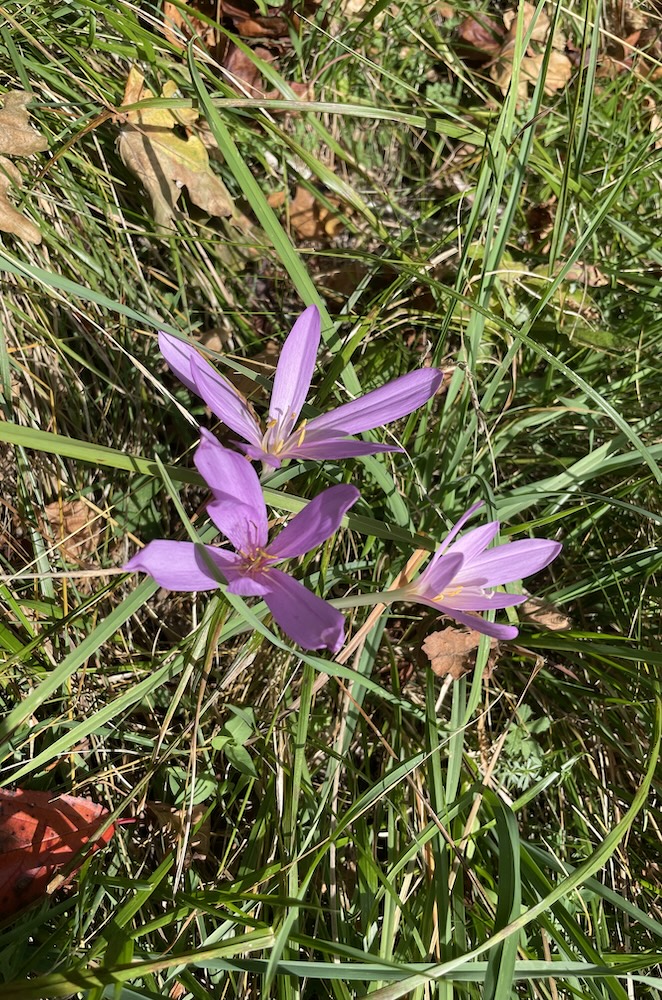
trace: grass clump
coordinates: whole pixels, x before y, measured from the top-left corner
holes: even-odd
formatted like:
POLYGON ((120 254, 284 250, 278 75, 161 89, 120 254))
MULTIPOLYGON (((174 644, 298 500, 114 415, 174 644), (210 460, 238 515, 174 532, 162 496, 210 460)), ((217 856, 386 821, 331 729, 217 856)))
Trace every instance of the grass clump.
MULTIPOLYGON (((180 39, 164 33, 161 6, 73 2, 2 9, 3 92, 31 91, 31 120, 51 151, 16 160, 24 186, 8 196, 41 233, 40 245, 3 235, 0 373, 2 378, 2 739, 4 784, 90 795, 120 815, 138 817, 84 865, 76 883, 0 927, 6 997, 434 997, 659 997, 659 615, 659 273, 660 262, 659 52, 655 9, 538 6, 551 32, 537 39, 525 4, 508 40, 503 12, 485 4, 494 51, 462 43, 478 8, 443 4, 310 9, 257 57, 231 10, 222 23, 247 61, 261 60, 265 98, 220 48, 187 43, 187 26, 216 21, 215 5, 177 5, 180 39), (271 517, 286 517, 326 486, 351 481, 363 494, 347 527, 299 566, 299 577, 329 600, 389 588, 417 548, 433 550, 459 515, 478 498, 513 540, 535 535, 562 540, 563 556, 529 584, 545 605, 514 641, 494 650, 483 638, 456 679, 434 675, 421 648, 440 623, 422 608, 398 603, 378 617, 359 604, 346 611, 350 646, 336 658, 307 654, 280 638, 262 607, 222 595, 161 592, 153 581, 116 572, 141 542, 185 537, 179 505, 205 540, 214 537, 202 511, 207 495, 191 464, 198 422, 228 438, 200 402, 169 374, 156 345, 158 328, 192 337, 263 411, 279 347, 303 303, 321 307, 324 343, 309 401, 321 412, 426 363, 445 368, 444 389, 431 405, 379 435, 405 451, 343 463, 290 463, 264 480, 271 517), (158 228, 146 190, 118 154, 126 80, 134 66, 161 97, 146 107, 175 117, 173 136, 199 136, 233 206, 226 218, 208 214, 183 190, 169 228, 158 228), (546 87, 554 46, 572 67, 563 86, 546 87), (516 70, 528 52, 543 59, 524 96, 516 70), (504 94, 491 74, 510 54, 514 76, 504 94)), ((283 13, 266 7, 248 15, 262 25, 283 13)))

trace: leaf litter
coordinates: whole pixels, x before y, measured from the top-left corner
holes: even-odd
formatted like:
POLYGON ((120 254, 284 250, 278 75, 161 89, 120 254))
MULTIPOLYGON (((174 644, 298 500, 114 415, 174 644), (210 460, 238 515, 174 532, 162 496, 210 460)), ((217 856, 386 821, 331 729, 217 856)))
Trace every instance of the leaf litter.
MULTIPOLYGON (((150 197, 157 229, 172 229, 178 202, 184 186, 194 204, 211 216, 225 218, 234 216, 233 200, 223 182, 212 170, 207 148, 196 128, 198 121, 198 112, 191 109, 146 108, 130 110, 125 113, 125 124, 119 137, 119 153, 125 165, 141 182, 150 197), (177 127, 185 129, 186 137, 182 138, 176 131, 177 127)), ((130 105, 155 97, 138 70, 133 66, 126 82, 123 105, 130 105)), ((169 80, 162 89, 161 96, 166 99, 175 97, 178 85, 169 80)))
POLYGON ((27 106, 33 95, 24 91, 9 91, 3 98, 3 107, 0 111, 0 231, 14 235, 22 240, 36 245, 41 242, 42 234, 35 224, 14 207, 8 196, 10 189, 19 190, 23 187, 23 179, 20 171, 7 156, 28 156, 48 149, 48 141, 31 126, 27 106))
MULTIPOLYGON (((475 662, 475 657, 481 637, 477 631, 448 627, 428 635, 423 642, 422 649, 430 661, 431 668, 434 674, 440 677, 451 676, 455 681, 472 670, 475 662)), ((490 652, 485 669, 486 676, 490 676, 496 664, 499 644, 497 640, 490 639, 490 652)))

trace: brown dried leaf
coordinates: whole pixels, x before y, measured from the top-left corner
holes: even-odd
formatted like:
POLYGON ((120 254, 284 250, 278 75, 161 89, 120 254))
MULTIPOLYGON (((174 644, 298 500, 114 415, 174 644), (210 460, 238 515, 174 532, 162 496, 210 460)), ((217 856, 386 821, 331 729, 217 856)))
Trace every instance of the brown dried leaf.
MULTIPOLYGON (((553 49, 550 54, 544 85, 544 93, 550 96, 566 86, 572 75, 572 65, 570 59, 563 53, 553 49)), ((533 84, 537 83, 544 61, 544 53, 524 57, 522 61, 522 76, 533 84)))
MULTIPOLYGON (((530 41, 543 43, 546 41, 550 25, 550 21, 545 12, 541 11, 536 19, 530 41)), ((507 34, 509 39, 514 39, 517 33, 518 15, 518 10, 514 9, 503 13, 503 19, 507 34)), ((522 37, 526 37, 536 14, 536 6, 526 1, 523 5, 523 22, 522 37)))
POLYGON ((526 218, 530 234, 535 243, 542 243, 551 232, 554 224, 554 212, 556 208, 556 199, 554 198, 546 202, 533 205, 528 208, 526 214, 526 218))
MULTIPOLYGON (((48 148, 48 141, 31 127, 26 106, 33 95, 22 91, 12 91, 3 96, 3 107, 0 111, 0 153, 17 156, 30 155, 48 148)), ((16 166, 4 156, 0 156, 0 231, 12 234, 27 242, 39 244, 42 238, 40 231, 35 225, 13 206, 7 195, 11 188, 20 189, 23 183, 20 172, 16 166)))
MULTIPOLYGON (((371 0, 339 0, 338 4, 334 7, 334 16, 332 20, 332 31, 336 32, 340 26, 336 24, 338 15, 346 19, 351 19, 365 16, 373 6, 371 0)), ((388 11, 385 9, 374 17, 371 23, 375 30, 380 30, 388 11)))
MULTIPOLYGON (((162 13, 163 17, 163 34, 170 43, 180 49, 186 49, 186 42, 192 39, 197 47, 207 49, 218 61, 222 61, 222 57, 228 46, 228 40, 217 27, 189 13, 185 17, 177 5, 168 0, 164 0, 162 13)), ((198 0, 196 6, 198 10, 214 20, 218 20, 222 17, 217 0, 198 0)), ((189 9, 194 5, 189 4, 189 9)))
MULTIPOLYGON (((174 845, 186 834, 188 809, 180 809, 162 802, 147 801, 144 806, 151 812, 166 840, 174 845)), ((202 804, 193 805, 191 817, 191 833, 187 848, 192 858, 203 860, 210 854, 210 842, 211 826, 210 819, 203 820, 208 807, 202 804)))
MULTIPOLYGON (((255 63, 245 52, 233 45, 230 49, 224 63, 225 69, 234 77, 235 88, 240 92, 248 92, 249 96, 257 98, 264 97, 263 78, 261 73, 255 63)), ((254 51, 257 56, 267 62, 272 62, 273 58, 270 52, 262 47, 257 47, 254 51)))
MULTIPOLYGON (((456 680, 473 669, 475 656, 481 637, 480 633, 472 630, 461 630, 449 627, 427 635, 422 645, 422 649, 430 660, 432 670, 438 676, 443 677, 450 675, 456 680)), ((498 645, 495 639, 490 640, 491 649, 486 667, 486 674, 490 675, 496 662, 498 645)))
MULTIPOLYGON (((343 225, 342 220, 325 206, 320 204, 312 193, 302 185, 298 185, 294 196, 289 205, 289 217, 291 226, 301 239, 309 239, 335 236, 343 225)), ((327 200, 336 207, 341 206, 338 199, 331 197, 327 200)), ((279 199, 279 193, 275 193, 274 200, 279 199)))
POLYGON ((235 22, 235 26, 239 35, 248 38, 284 38, 288 33, 288 26, 286 18, 276 17, 265 17, 259 16, 242 19, 235 22))
POLYGON ((22 185, 22 178, 18 168, 5 157, 0 156, 0 231, 12 234, 25 241, 35 244, 39 244, 42 238, 41 233, 37 227, 11 204, 8 197, 8 193, 11 188, 20 189, 22 185))
POLYGON ((650 131, 655 137, 654 144, 656 149, 662 149, 662 117, 656 112, 654 112, 650 121, 650 131))
POLYGON ((64 559, 69 562, 81 564, 97 550, 98 528, 94 524, 95 517, 87 504, 78 498, 74 500, 56 501, 45 506, 43 513, 45 523, 50 529, 49 537, 53 537, 64 559))
POLYGON ((464 19, 457 29, 457 33, 462 48, 466 47, 468 55, 483 55, 488 58, 494 56, 502 49, 504 32, 502 26, 495 18, 483 13, 478 13, 464 19))
MULTIPOLYGON (((500 50, 491 66, 489 72, 490 77, 504 95, 509 91, 513 73, 514 42, 508 41, 500 50)), ((521 72, 518 78, 518 97, 525 100, 528 95, 528 81, 521 72)))
POLYGON ((529 598, 520 608, 520 614, 523 620, 528 621, 543 628, 553 631, 559 631, 569 629, 572 624, 570 619, 553 604, 537 598, 529 598))
MULTIPOLYGON (((526 1, 523 5, 523 38, 534 25, 527 49, 521 60, 521 71, 518 78, 518 96, 524 100, 528 95, 529 83, 534 84, 538 81, 545 56, 540 47, 548 43, 550 20, 542 10, 535 19, 536 6, 526 1)), ((518 32, 518 15, 516 10, 505 12, 503 16, 506 33, 503 44, 496 55, 494 62, 490 69, 490 75, 503 94, 507 92, 512 81, 515 43, 518 32)), ((546 73, 544 89, 546 94, 551 95, 566 86, 572 74, 572 64, 564 51, 566 44, 565 36, 558 30, 554 34, 546 73)))
MULTIPOLYGON (((284 39, 289 37, 289 24, 298 21, 296 14, 289 18, 283 16, 283 7, 273 7, 273 13, 263 14, 255 0, 196 0, 188 6, 216 23, 231 22, 232 30, 245 37, 284 39)), ((166 1, 163 6, 163 31, 166 38, 179 48, 185 48, 183 41, 192 39, 197 46, 207 48, 218 61, 223 62, 227 46, 227 40, 220 28, 193 14, 180 12, 179 5, 166 1)), ((303 14, 311 14, 315 4, 306 4, 303 14)))
MULTIPOLYGON (((191 130, 197 121, 197 113, 186 110, 183 115, 166 109, 146 109, 126 112, 126 124, 120 133, 119 150, 123 162, 140 180, 150 196, 157 227, 171 228, 182 185, 186 186, 191 200, 211 216, 228 217, 233 215, 234 209, 230 195, 222 181, 211 170, 207 149, 199 136, 193 134, 191 130), (173 131, 176 125, 184 125, 189 133, 184 140, 173 131)), ((153 97, 152 92, 144 86, 144 77, 133 67, 127 80, 123 104, 130 104, 153 97)), ((174 95, 172 85, 163 89, 162 96, 166 97, 174 95)))
POLYGON ((595 265, 579 261, 567 270, 565 277, 566 281, 574 281, 584 286, 593 287, 603 287, 610 284, 610 279, 595 265))
POLYGON ((33 95, 23 91, 12 91, 3 96, 3 107, 0 111, 0 154, 6 154, 16 156, 24 156, 46 150, 48 146, 48 141, 31 127, 28 112, 26 107, 33 95))
POLYGON ((314 195, 305 187, 298 185, 296 190, 294 199, 290 202, 289 214, 291 225, 299 237, 304 239, 311 238, 319 235, 319 222, 316 209, 316 201, 314 195))

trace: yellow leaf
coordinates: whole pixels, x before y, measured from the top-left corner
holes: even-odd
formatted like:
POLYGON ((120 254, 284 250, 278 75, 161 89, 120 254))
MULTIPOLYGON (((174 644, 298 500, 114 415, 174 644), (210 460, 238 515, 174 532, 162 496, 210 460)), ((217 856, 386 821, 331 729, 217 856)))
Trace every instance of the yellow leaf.
MULTIPOLYGON (((175 113, 166 108, 145 108, 126 112, 126 123, 120 134, 119 153, 124 163, 139 179, 147 191, 151 201, 157 226, 163 228, 171 228, 181 189, 185 185, 192 201, 211 216, 228 217, 233 215, 234 209, 230 195, 222 181, 211 169, 207 149, 201 139, 190 130, 198 121, 197 112, 186 109, 175 113), (185 139, 173 131, 176 125, 184 125, 188 132, 185 139)), ((124 105, 154 98, 152 92, 144 86, 144 77, 132 67, 125 88, 124 105)), ((173 97, 177 88, 172 82, 163 88, 162 97, 173 97)))

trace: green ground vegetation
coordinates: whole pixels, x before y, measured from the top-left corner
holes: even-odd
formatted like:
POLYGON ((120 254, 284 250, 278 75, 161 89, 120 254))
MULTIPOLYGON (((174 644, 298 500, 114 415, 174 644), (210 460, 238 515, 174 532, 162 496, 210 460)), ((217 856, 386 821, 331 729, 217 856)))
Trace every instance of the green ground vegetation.
MULTIPOLYGON (((661 998, 659 679, 662 283, 659 5, 540 2, 537 15, 551 26, 539 40, 523 5, 507 40, 503 5, 377 2, 362 9, 310 5, 270 48, 271 62, 238 36, 236 8, 214 29, 212 3, 192 22, 235 42, 247 65, 261 60, 268 98, 233 83, 226 55, 164 33, 162 7, 114 0, 0 4, 0 88, 31 92, 30 120, 49 149, 4 159, 11 201, 42 242, 3 233, 0 248, 1 509, 0 730, 3 784, 92 796, 118 816, 138 817, 86 862, 74 885, 0 925, 0 972, 3 1000, 84 996, 97 1000, 244 998, 601 998, 661 998), (321 308, 325 341, 311 401, 320 410, 430 361, 446 369, 444 390, 428 408, 386 431, 406 450, 363 461, 285 466, 266 481, 271 515, 282 519, 325 485, 352 480, 363 493, 348 526, 298 568, 299 577, 328 599, 389 587, 424 537, 429 547, 479 497, 509 537, 550 536, 564 542, 562 557, 528 585, 546 606, 515 641, 493 651, 484 639, 459 680, 435 676, 420 648, 439 623, 423 609, 397 605, 367 627, 369 608, 347 611, 353 652, 340 660, 303 654, 279 636, 262 606, 222 596, 166 594, 148 579, 115 572, 141 542, 185 536, 180 508, 203 533, 205 491, 192 466, 196 421, 217 430, 205 407, 168 373, 155 342, 158 328, 197 338, 261 408, 279 343, 305 303, 321 308), (183 188, 168 225, 161 225, 119 136, 157 128, 203 158, 225 212, 183 188), (481 11, 491 17, 492 46, 469 50, 460 26, 481 11), (150 91, 119 112, 132 67, 150 91)), ((177 1, 181 33, 195 11, 177 1)), ((258 0, 252 17, 279 14, 258 0)))

